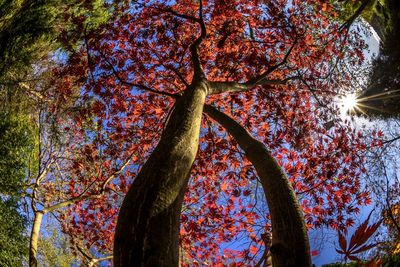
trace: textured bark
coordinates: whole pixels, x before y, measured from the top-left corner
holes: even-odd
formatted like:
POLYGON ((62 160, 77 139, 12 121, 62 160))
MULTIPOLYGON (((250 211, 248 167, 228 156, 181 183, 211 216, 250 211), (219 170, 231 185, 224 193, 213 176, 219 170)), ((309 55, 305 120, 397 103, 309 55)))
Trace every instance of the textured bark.
POLYGON ((184 95, 177 100, 170 118, 158 144, 154 151, 142 168, 134 181, 123 202, 118 218, 114 244, 114 267, 150 266, 169 267, 178 266, 179 258, 179 219, 184 193, 186 188, 191 167, 194 161, 198 148, 200 126, 204 102, 208 91, 207 81, 200 81, 186 91, 184 95))
POLYGON ((247 157, 253 164, 261 181, 270 212, 272 224, 272 245, 270 250, 272 255, 272 262, 274 267, 293 266, 299 267, 306 266, 311 266, 310 250, 306 227, 304 221, 302 212, 292 187, 284 171, 262 143, 257 140, 245 129, 232 118, 210 106, 206 105, 204 108, 204 112, 220 123, 236 141, 244 151, 247 157))
POLYGON ((37 267, 38 265, 37 253, 38 247, 38 242, 40 231, 43 216, 43 212, 39 211, 35 213, 34 222, 32 227, 30 241, 29 263, 29 267, 37 267))

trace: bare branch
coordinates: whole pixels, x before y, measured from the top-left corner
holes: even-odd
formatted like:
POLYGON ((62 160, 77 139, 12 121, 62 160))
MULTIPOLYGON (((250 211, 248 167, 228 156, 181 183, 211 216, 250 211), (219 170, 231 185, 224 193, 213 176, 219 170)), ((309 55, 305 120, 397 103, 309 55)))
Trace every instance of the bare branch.
POLYGON ((353 22, 358 18, 367 6, 371 1, 372 0, 365 0, 352 16, 343 23, 339 28, 339 32, 343 31, 345 29, 348 31, 353 22))
POLYGON ((298 38, 297 34, 296 37, 293 43, 285 55, 282 61, 276 64, 269 68, 264 72, 258 76, 251 79, 247 82, 245 83, 250 86, 263 85, 266 81, 268 84, 268 80, 265 80, 269 74, 270 74, 286 63, 288 58, 292 52, 297 43, 298 38))
POLYGON ((112 260, 113 258, 113 256, 111 255, 109 256, 108 256, 100 258, 94 258, 90 260, 92 261, 90 261, 88 266, 91 267, 95 266, 95 264, 100 262, 103 261, 108 260, 112 260))
POLYGON ((99 52, 100 54, 106 62, 107 64, 111 69, 114 75, 120 83, 125 85, 135 87, 143 91, 154 93, 160 95, 169 96, 175 98, 177 97, 175 96, 177 95, 166 92, 162 92, 149 87, 144 85, 126 81, 127 80, 122 79, 120 75, 117 70, 116 70, 112 64, 107 58, 100 50, 99 52))
POLYGON ((71 198, 67 200, 45 208, 42 213, 46 213, 51 212, 60 208, 68 206, 78 201, 90 199, 93 199, 101 197, 104 193, 109 182, 113 179, 119 174, 128 166, 132 159, 133 155, 133 153, 132 153, 122 166, 117 170, 110 175, 102 184, 100 191, 96 194, 89 195, 85 195, 85 194, 89 189, 93 183, 84 190, 79 196, 71 198))
POLYGON ((194 79, 199 78, 203 78, 205 77, 203 67, 202 69, 199 53, 199 47, 201 43, 206 36, 207 35, 206 26, 203 17, 203 11, 202 0, 199 0, 199 18, 197 22, 200 24, 201 31, 200 35, 190 47, 191 57, 194 70, 194 79))
MULTIPOLYGON (((255 85, 247 83, 229 82, 209 82, 211 89, 209 93, 210 94, 217 94, 221 93, 230 92, 229 93, 246 91, 251 89, 255 87, 255 85)), ((291 76, 281 80, 275 79, 262 81, 260 84, 255 84, 258 85, 282 85, 287 84, 288 81, 292 80, 296 80, 300 78, 299 76, 291 76)))
POLYGON ((201 21, 197 18, 189 15, 179 13, 173 10, 172 8, 168 9, 160 9, 154 8, 156 9, 173 15, 180 18, 186 19, 193 22, 198 23, 201 21))

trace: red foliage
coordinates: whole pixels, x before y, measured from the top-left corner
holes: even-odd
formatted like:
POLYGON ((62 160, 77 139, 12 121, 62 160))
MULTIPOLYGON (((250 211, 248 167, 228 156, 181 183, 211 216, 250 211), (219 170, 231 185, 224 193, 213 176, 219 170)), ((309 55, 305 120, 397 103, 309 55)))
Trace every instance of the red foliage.
POLYGON ((376 231, 380 225, 382 221, 379 221, 369 226, 370 215, 362 224, 358 226, 356 230, 352 236, 348 245, 345 237, 343 232, 341 231, 338 232, 339 244, 340 248, 335 250, 340 254, 344 255, 345 259, 356 260, 360 260, 355 254, 361 253, 366 251, 377 246, 379 243, 366 244, 369 240, 376 231))
MULTIPOLYGON (((338 32, 339 24, 331 20, 335 13, 328 4, 317 1, 277 1, 203 1, 203 12, 208 34, 199 48, 199 54, 207 78, 212 81, 247 81, 284 59, 285 55, 292 49, 287 61, 267 76, 269 80, 289 80, 284 84, 270 84, 239 93, 213 95, 206 101, 230 114, 269 148, 288 174, 299 198, 309 227, 329 226, 335 229, 344 229, 354 223, 350 216, 359 211, 358 206, 368 204, 370 196, 361 188, 359 177, 364 173, 362 151, 367 146, 349 123, 341 121, 338 110, 332 105, 340 92, 340 84, 332 83, 337 60, 351 57, 354 64, 361 63, 363 43, 355 33, 355 38, 344 38, 344 33, 338 32)), ((188 48, 200 33, 198 24, 192 19, 197 17, 199 5, 196 1, 179 0, 170 7, 163 1, 138 1, 118 4, 115 8, 115 16, 108 25, 88 34, 87 45, 70 58, 65 80, 70 76, 82 90, 79 111, 74 116, 75 124, 70 128, 79 140, 71 145, 75 155, 74 162, 70 167, 70 194, 77 195, 97 192, 105 180, 117 173, 107 185, 103 196, 72 207, 65 218, 64 231, 75 237, 84 237, 85 244, 105 252, 111 250, 116 217, 123 195, 156 144, 174 101, 165 94, 178 94, 190 83, 193 73, 188 48), (129 165, 120 172, 116 171, 130 158, 129 165)), ((262 253, 261 234, 270 230, 269 215, 254 170, 235 143, 220 126, 205 117, 201 128, 199 153, 194 165, 182 215, 181 241, 183 262, 190 265, 238 262, 237 266, 253 264, 262 253), (232 244, 238 238, 245 238, 244 242, 232 244)), ((72 83, 61 83, 59 87, 66 89, 72 83)), ((338 81, 344 86, 348 85, 348 79, 338 81)))

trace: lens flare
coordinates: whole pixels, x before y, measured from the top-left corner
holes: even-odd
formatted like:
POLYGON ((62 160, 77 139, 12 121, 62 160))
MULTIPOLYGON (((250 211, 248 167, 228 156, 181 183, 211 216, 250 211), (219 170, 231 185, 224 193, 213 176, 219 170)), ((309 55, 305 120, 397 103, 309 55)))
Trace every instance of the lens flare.
POLYGON ((356 95, 354 94, 350 94, 343 97, 340 102, 341 102, 341 110, 345 113, 353 112, 357 106, 358 105, 358 101, 356 95))

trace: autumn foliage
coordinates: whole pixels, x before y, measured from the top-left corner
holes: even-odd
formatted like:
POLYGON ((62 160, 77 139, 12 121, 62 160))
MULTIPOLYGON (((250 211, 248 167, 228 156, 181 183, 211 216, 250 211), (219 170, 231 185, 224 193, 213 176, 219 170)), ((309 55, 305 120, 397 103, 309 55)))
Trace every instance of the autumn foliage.
POLYGON ((381 225, 382 221, 379 221, 369 226, 370 215, 368 218, 361 224, 357 228, 351 237, 350 242, 347 242, 345 235, 346 234, 341 231, 338 232, 339 240, 339 249, 335 249, 338 253, 344 256, 345 260, 355 260, 359 261, 360 260, 357 256, 357 254, 367 251, 377 246, 379 243, 370 242, 371 237, 375 234, 380 225, 381 225))
MULTIPOLYGON (((362 152, 370 142, 351 127, 350 123, 342 120, 335 104, 336 97, 344 93, 350 82, 345 73, 337 82, 333 82, 338 73, 337 61, 348 60, 353 64, 360 64, 363 59, 362 49, 365 45, 356 32, 349 36, 339 30, 340 24, 331 19, 336 13, 329 4, 316 1, 203 1, 202 14, 207 33, 199 47, 199 58, 208 81, 246 83, 269 69, 269 74, 248 90, 217 94, 208 97, 206 102, 229 114, 267 146, 289 176, 303 210, 307 226, 313 228, 325 226, 342 230, 353 224, 352 216, 359 212, 359 207, 370 202, 368 194, 361 186, 360 177, 364 171, 362 152)), ((175 101, 189 85, 194 74, 189 47, 201 33, 198 22, 199 2, 181 0, 168 4, 163 1, 140 1, 116 4, 114 15, 108 24, 98 30, 89 32, 79 51, 70 57, 58 87, 68 97, 72 88, 79 88, 81 94, 64 130, 73 136, 69 150, 73 158, 67 169, 69 180, 68 194, 74 197, 102 192, 101 196, 79 202, 62 215, 64 222, 63 229, 76 242, 80 242, 105 254, 111 251, 117 216, 123 197, 138 172, 157 144, 175 101)), ((270 219, 255 171, 235 142, 222 127, 204 115, 201 127, 199 151, 193 167, 181 217, 181 262, 186 265, 228 263, 236 262, 242 266, 255 265, 265 248, 260 235, 270 232, 270 219)))

